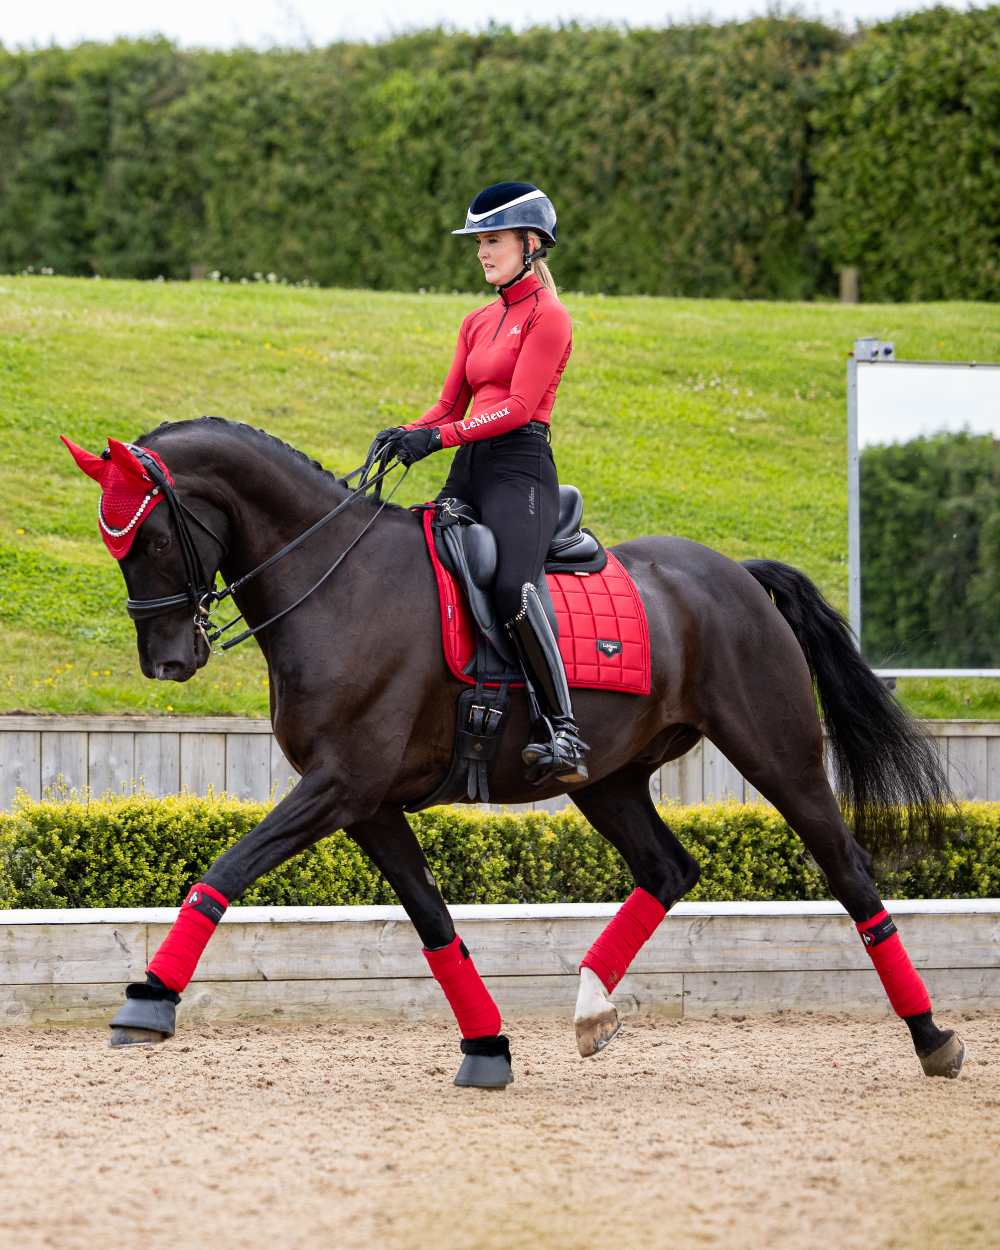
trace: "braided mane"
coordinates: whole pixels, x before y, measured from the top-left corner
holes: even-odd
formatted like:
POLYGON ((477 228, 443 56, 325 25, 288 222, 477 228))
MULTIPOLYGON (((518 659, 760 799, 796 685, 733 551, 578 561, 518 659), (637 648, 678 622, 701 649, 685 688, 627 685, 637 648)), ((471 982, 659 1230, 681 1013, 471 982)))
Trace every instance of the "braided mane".
POLYGON ((343 481, 328 470, 317 460, 265 430, 240 422, 234 422, 222 417, 209 415, 198 418, 174 422, 166 421, 137 439, 137 443, 142 444, 149 438, 186 427, 211 423, 236 432, 249 435, 255 439, 265 439, 275 447, 338 482, 343 481))
MULTIPOLYGON (((188 427, 203 426, 210 423, 254 441, 267 440, 269 454, 277 453, 309 468, 346 489, 351 489, 346 480, 323 466, 319 461, 265 430, 240 422, 236 422, 217 416, 203 416, 199 418, 175 422, 166 421, 134 441, 141 445, 148 439, 188 427)), ((356 502, 376 506, 378 502, 368 495, 356 502)), ((390 510, 400 506, 389 503, 390 510)))

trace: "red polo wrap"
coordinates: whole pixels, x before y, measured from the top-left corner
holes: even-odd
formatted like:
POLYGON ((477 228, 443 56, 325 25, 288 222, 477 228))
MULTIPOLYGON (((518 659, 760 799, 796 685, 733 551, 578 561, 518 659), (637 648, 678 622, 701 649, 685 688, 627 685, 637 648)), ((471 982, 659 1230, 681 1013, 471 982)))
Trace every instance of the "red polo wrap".
POLYGON ((597 975, 609 992, 621 981, 638 952, 666 916, 666 909, 657 899, 638 886, 627 899, 581 961, 580 967, 588 967, 597 975))
POLYGON ((435 978, 441 986, 458 1022, 463 1038, 470 1039, 497 1036, 501 1028, 501 1015, 460 938, 457 934, 449 945, 437 950, 422 950, 435 978))
MULTIPOLYGON (((140 526, 164 498, 129 446, 115 439, 108 438, 109 457, 96 456, 73 443, 64 436, 59 436, 82 471, 101 485, 102 492, 98 507, 99 531, 111 555, 120 560, 129 552, 140 526)), ((173 479, 160 457, 147 449, 139 449, 147 452, 156 461, 172 486, 173 479)))
MULTIPOLYGON (((888 938, 871 945, 866 942, 866 948, 896 1014, 903 1018, 929 1012, 932 1008, 930 997, 922 980, 914 968, 897 932, 893 932, 888 938)), ((871 918, 856 925, 857 930, 863 939, 866 932, 889 920, 888 912, 883 909, 871 918)))
POLYGON ((196 883, 190 890, 171 929, 148 966, 148 971, 157 976, 169 989, 181 994, 191 980, 204 949, 215 930, 217 922, 197 908, 206 896, 221 908, 220 916, 228 906, 228 900, 216 890, 203 883, 196 883))

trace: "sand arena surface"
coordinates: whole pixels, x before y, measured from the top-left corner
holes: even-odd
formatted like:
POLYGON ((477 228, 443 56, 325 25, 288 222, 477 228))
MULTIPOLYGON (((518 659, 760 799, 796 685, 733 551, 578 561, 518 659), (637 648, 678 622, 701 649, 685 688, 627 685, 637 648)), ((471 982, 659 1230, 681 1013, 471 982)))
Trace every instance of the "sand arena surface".
POLYGON ((702 1021, 634 1017, 604 1054, 585 1061, 576 1056, 570 1019, 510 1021, 516 1080, 505 1092, 459 1090, 450 1084, 460 1058, 453 1024, 439 1020, 275 1026, 188 1024, 165 1046, 124 1052, 106 1049, 106 1029, 0 1031, 0 1244, 3 1250, 214 1247, 421 1250, 562 1250, 598 1246, 791 1250, 991 1250, 1000 1245, 1000 1014, 956 1018, 971 1053, 959 1082, 923 1078, 901 1023, 801 1015, 702 1021))

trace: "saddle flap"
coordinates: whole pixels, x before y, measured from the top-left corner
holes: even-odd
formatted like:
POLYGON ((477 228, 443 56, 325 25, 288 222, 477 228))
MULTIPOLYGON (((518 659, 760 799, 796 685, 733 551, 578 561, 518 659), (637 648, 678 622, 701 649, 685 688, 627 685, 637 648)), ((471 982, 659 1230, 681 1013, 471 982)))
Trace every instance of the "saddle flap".
POLYGON ((490 590, 495 573, 497 553, 495 537, 489 529, 477 524, 448 524, 443 527, 434 527, 435 546, 442 563, 454 576, 464 591, 475 622, 503 660, 512 664, 515 658, 501 624, 497 619, 490 590), (469 531, 480 531, 467 543, 469 531))

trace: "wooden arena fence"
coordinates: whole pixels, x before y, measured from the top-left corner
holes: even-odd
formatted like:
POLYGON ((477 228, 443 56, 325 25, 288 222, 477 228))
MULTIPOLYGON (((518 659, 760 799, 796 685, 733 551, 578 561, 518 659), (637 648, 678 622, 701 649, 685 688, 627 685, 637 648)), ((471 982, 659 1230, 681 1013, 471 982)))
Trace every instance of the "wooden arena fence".
MULTIPOLYGON (((834 902, 720 903, 680 903, 664 921, 614 994, 621 1010, 687 1015, 740 1014, 786 1009, 882 1015, 890 1010, 879 981, 846 913, 834 902)), ((448 1010, 421 954, 419 940, 401 907, 233 907, 225 914, 183 999, 179 1019, 321 1020, 366 1013, 418 1014, 448 1010)), ((177 911, 166 909, 0 911, 0 1026, 106 1022, 122 999, 123 984, 139 978, 177 911)), ((453 918, 504 1012, 564 1014, 569 1028, 576 991, 578 961, 619 904, 454 906, 453 918)), ((1000 1007, 1000 899, 889 902, 910 953, 941 1012, 1000 1007)))
MULTIPOLYGON (((268 720, 243 718, 168 718, 0 715, 0 810, 9 808, 19 787, 36 799, 51 790, 127 793, 139 787, 151 794, 226 792, 240 798, 260 800, 284 793, 296 778, 272 735, 268 720)), ((1000 723, 971 721, 926 721, 923 727, 939 748, 957 797, 966 800, 1000 800, 1000 723)), ((729 798, 748 801, 760 797, 718 749, 704 740, 683 758, 660 769, 651 781, 654 797, 692 803, 729 798)), ((531 806, 558 808, 568 801, 564 797, 531 806)))

